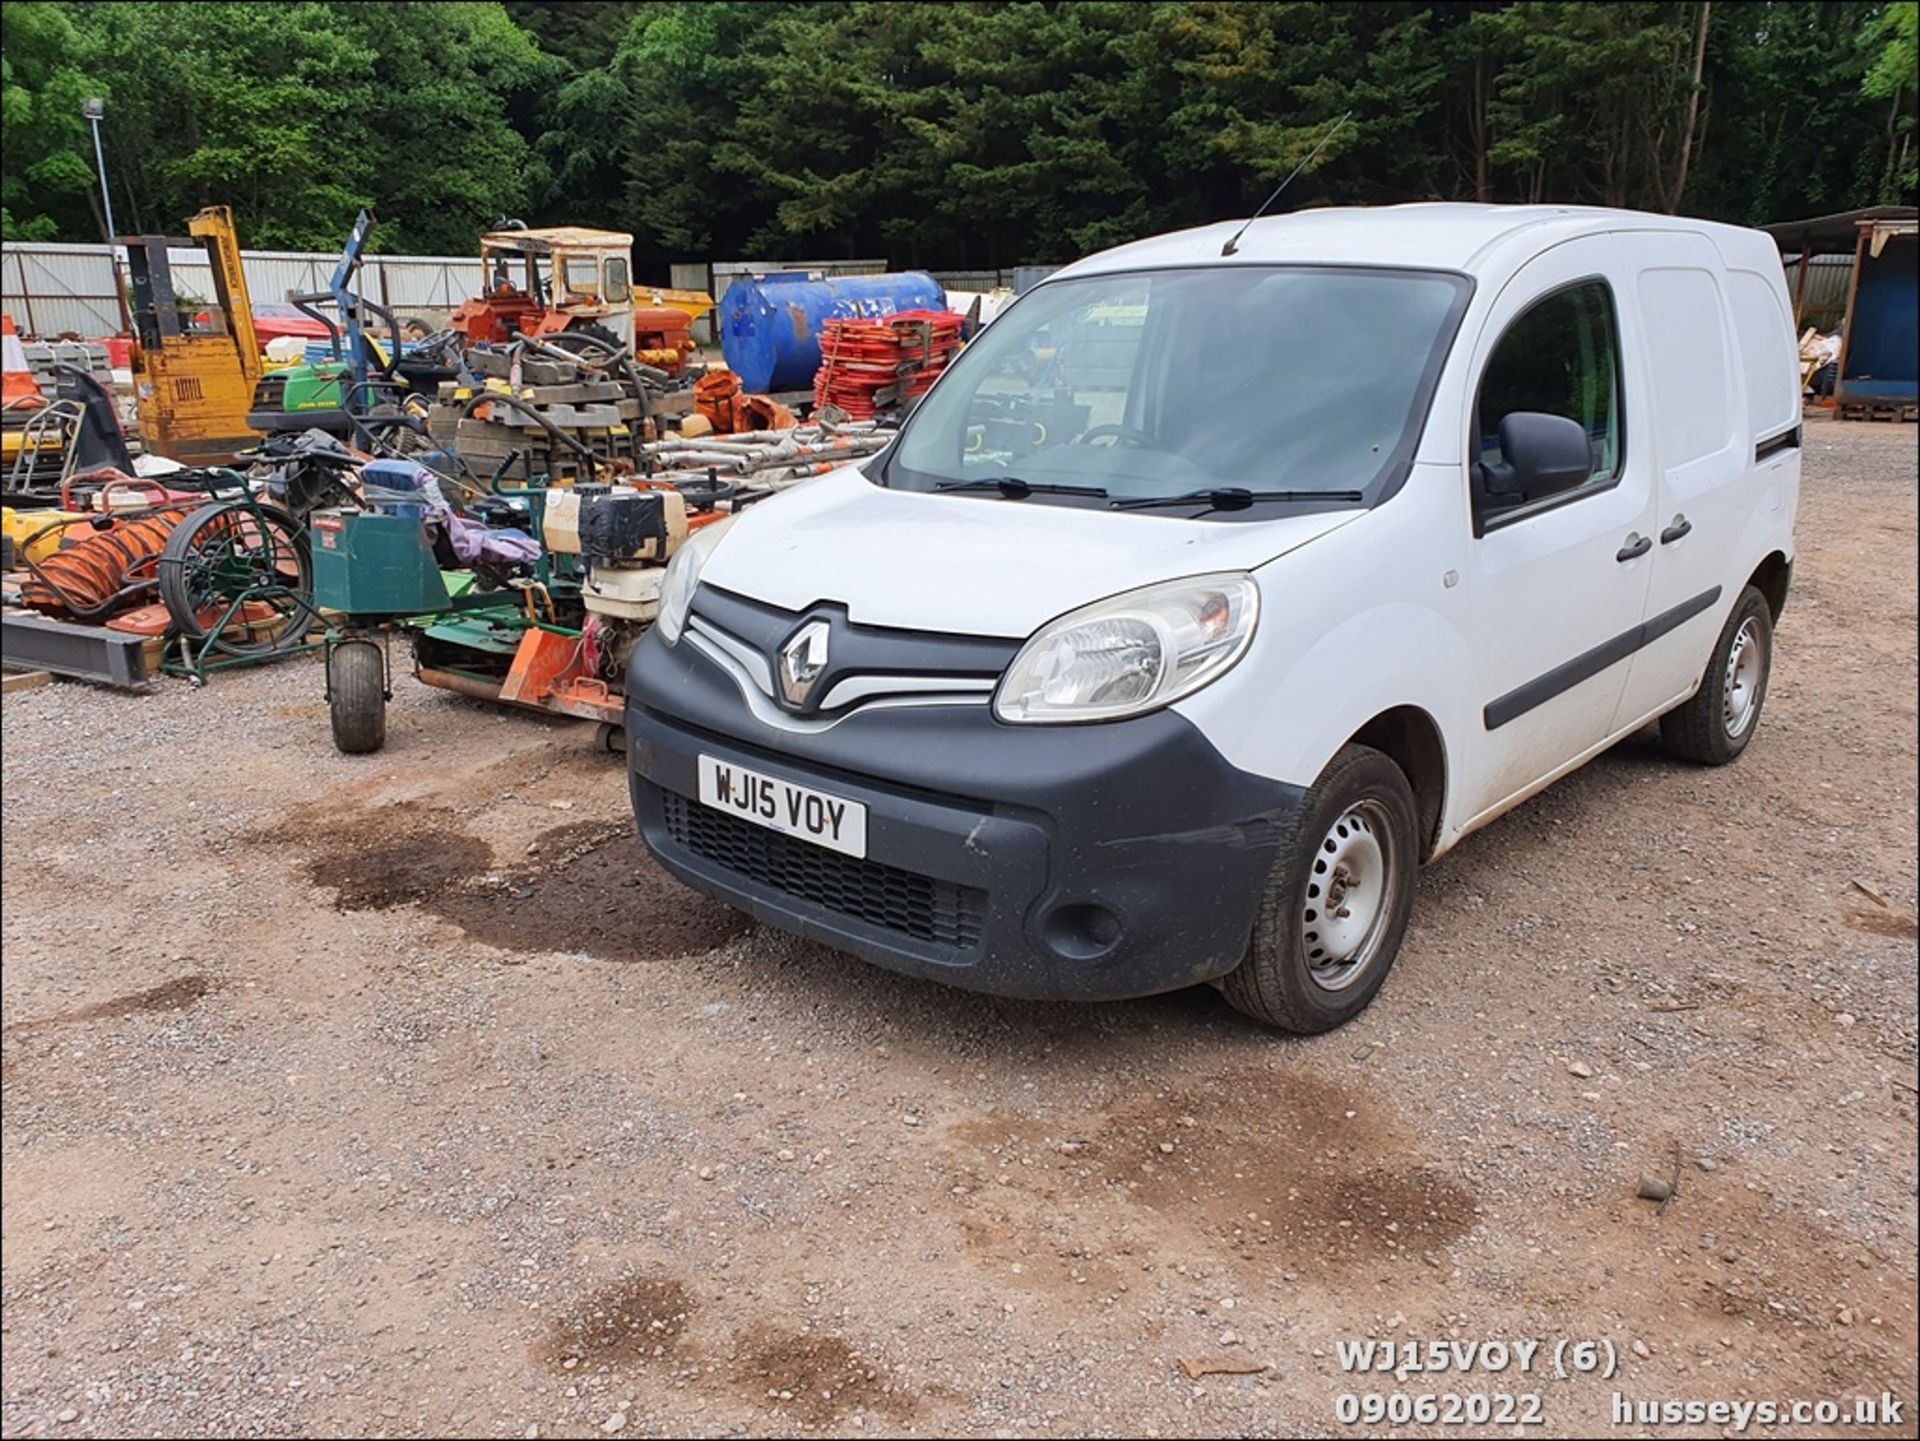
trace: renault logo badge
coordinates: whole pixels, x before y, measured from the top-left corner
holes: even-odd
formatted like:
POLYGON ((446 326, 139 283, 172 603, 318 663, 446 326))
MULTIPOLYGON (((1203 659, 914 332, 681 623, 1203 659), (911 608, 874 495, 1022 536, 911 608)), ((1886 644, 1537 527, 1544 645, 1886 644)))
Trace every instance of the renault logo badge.
POLYGON ((782 692, 789 705, 799 707, 805 703, 815 684, 827 666, 830 630, 825 620, 814 620, 795 632, 780 648, 778 654, 779 681, 782 692))

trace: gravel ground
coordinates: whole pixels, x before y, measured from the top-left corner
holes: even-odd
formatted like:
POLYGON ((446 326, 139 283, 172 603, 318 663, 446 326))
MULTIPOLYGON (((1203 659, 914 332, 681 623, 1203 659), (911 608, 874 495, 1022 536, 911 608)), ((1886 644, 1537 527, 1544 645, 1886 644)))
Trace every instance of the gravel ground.
POLYGON ((4 701, 4 1434, 1319 1434, 1343 1391, 1540 1392, 1547 1435, 1604 1433, 1613 1390, 1641 1399, 1904 1397, 1916 1396, 1916 460, 1911 427, 1810 424, 1799 566, 1762 733, 1740 765, 1715 772, 1673 764, 1640 735, 1480 834, 1425 876, 1401 964, 1369 1013, 1331 1037, 1279 1040, 1241 1021, 1210 991, 1086 1008, 996 1001, 900 979, 752 925, 661 877, 630 839, 621 772, 582 728, 497 712, 401 680, 383 754, 346 759, 328 745, 316 669, 303 661, 132 698, 62 683, 4 701), (1469 1378, 1342 1376, 1335 1343, 1356 1339, 1595 1338, 1617 1348, 1619 1380, 1510 1372, 1469 1378), (1645 1174, 1678 1181, 1665 1207, 1635 1198, 1645 1174), (1181 1360, 1266 1368, 1190 1378, 1181 1360))

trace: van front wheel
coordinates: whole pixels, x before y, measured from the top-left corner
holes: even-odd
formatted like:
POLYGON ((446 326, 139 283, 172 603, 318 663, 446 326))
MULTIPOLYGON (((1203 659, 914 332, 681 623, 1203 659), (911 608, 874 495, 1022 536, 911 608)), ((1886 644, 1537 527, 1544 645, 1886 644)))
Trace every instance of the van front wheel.
POLYGON ((1389 757, 1366 746, 1348 745, 1328 765, 1283 831, 1244 959, 1218 984, 1231 1004, 1256 1020, 1297 1033, 1314 1034, 1334 1029, 1362 1011, 1380 987, 1399 950, 1410 915, 1417 850, 1416 803, 1407 777, 1389 757))

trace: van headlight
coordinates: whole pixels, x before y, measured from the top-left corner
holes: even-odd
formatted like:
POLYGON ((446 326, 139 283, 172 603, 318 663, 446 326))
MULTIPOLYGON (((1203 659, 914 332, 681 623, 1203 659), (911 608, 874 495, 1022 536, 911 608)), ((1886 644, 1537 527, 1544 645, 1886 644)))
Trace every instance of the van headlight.
POLYGON ((730 517, 702 528, 687 539, 673 555, 662 583, 660 606, 654 625, 666 645, 675 645, 681 637, 704 563, 732 521, 730 517))
POLYGON ((1216 680, 1240 659, 1252 638, 1260 605, 1257 585, 1248 573, 1227 573, 1161 583, 1120 594, 1058 617, 1033 635, 1017 655, 997 688, 993 711, 1000 720, 1013 723, 1062 723, 1117 719, 1161 708, 1216 680))

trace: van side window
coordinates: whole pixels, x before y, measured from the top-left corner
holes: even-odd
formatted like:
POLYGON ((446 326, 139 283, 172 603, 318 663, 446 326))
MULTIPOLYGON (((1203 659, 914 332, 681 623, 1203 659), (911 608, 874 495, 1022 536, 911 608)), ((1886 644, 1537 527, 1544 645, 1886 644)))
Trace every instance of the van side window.
MULTIPOLYGON (((1509 326, 1486 365, 1476 398, 1472 459, 1482 464, 1497 465, 1503 460, 1500 436, 1502 419, 1517 412, 1541 413, 1573 420, 1586 432, 1592 458, 1592 471, 1584 484, 1553 499, 1605 489, 1619 478, 1622 456, 1622 425, 1617 323, 1611 292, 1604 282, 1593 279, 1545 296, 1509 326)), ((1483 521, 1495 521, 1533 503, 1519 496, 1486 493, 1475 486, 1475 504, 1483 521)))

